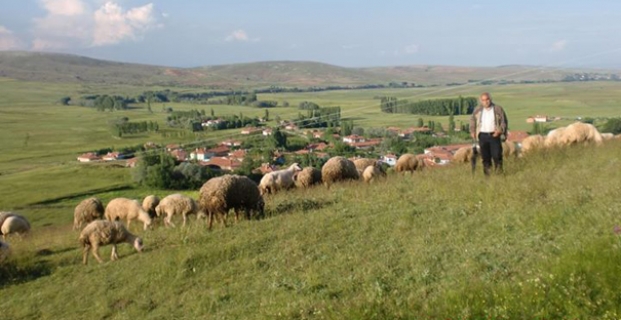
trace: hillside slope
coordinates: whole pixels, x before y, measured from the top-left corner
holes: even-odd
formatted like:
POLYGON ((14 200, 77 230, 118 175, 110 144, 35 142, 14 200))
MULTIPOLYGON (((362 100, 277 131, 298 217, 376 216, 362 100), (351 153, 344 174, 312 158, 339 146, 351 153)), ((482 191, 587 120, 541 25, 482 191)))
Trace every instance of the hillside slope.
POLYGON ((260 62, 190 68, 178 68, 106 61, 73 55, 48 53, 24 52, 0 52, 0 77, 5 77, 28 81, 116 85, 197 87, 217 89, 240 88, 263 88, 271 86, 297 87, 326 86, 344 86, 376 84, 387 84, 391 82, 404 82, 428 85, 439 85, 486 80, 561 80, 568 74, 579 72, 610 72, 605 70, 580 70, 545 68, 521 66, 482 67, 431 66, 405 66, 366 68, 346 68, 317 62, 285 61, 260 62))
MULTIPOLYGON (((0 308, 9 319, 101 318, 120 319, 148 318, 287 319, 408 319, 420 318, 501 319, 530 318, 618 318, 621 314, 621 298, 618 294, 618 275, 621 270, 621 241, 618 234, 621 210, 618 183, 621 179, 621 142, 615 141, 600 147, 576 147, 507 162, 505 175, 484 179, 479 171, 473 178, 467 165, 431 170, 411 176, 392 175, 384 182, 368 185, 357 182, 336 185, 330 190, 320 187, 304 192, 293 190, 266 199, 268 218, 257 221, 243 221, 226 228, 217 227, 210 232, 192 219, 188 228, 158 229, 145 232, 135 229, 144 239, 147 250, 139 255, 126 245, 120 246, 120 261, 82 266, 75 234, 70 231, 71 208, 81 199, 52 204, 55 208, 67 207, 58 219, 67 222, 46 228, 36 224, 30 239, 11 239, 15 257, 0 270, 0 308)), ((97 195, 106 201, 116 196, 141 197, 150 190, 127 190, 97 195)), ((102 248, 102 257, 108 257, 111 248, 102 248)))

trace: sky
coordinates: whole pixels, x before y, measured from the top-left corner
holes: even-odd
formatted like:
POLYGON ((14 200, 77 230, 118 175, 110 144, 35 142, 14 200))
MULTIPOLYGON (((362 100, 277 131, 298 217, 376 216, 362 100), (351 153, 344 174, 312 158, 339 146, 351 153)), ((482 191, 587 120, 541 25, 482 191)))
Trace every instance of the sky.
POLYGON ((351 0, 116 0, 0 0, 0 51, 17 50, 68 53, 108 60, 176 67, 190 67, 274 60, 313 61, 348 67, 419 65, 494 66, 519 64, 555 67, 621 67, 621 0, 574 1, 570 0, 475 1, 449 0, 426 1, 414 0, 357 1, 351 0))

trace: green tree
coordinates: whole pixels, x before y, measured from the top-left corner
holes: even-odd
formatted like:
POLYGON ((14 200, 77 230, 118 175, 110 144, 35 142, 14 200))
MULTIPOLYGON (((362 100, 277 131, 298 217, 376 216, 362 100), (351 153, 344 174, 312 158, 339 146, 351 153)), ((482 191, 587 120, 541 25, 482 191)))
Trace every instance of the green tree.
POLYGON ((418 118, 417 125, 417 127, 422 127, 424 126, 424 122, 422 118, 418 118))
POLYGON ((610 118, 612 119, 608 119, 606 123, 602 126, 601 132, 605 132, 612 133, 616 135, 621 133, 621 118, 610 118))

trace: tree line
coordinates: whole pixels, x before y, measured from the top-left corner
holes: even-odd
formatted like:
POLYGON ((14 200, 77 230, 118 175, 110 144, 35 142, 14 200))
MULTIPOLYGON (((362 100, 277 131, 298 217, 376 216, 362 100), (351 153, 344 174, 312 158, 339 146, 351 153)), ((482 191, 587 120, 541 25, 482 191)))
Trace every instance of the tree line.
POLYGON ((339 126, 341 122, 341 108, 337 106, 338 107, 317 107, 317 109, 307 109, 307 113, 305 116, 301 113, 298 114, 298 118, 294 120, 300 128, 314 128, 335 127, 339 126))
POLYGON ((382 112, 389 113, 404 113, 440 116, 473 114, 472 113, 479 102, 476 97, 460 97, 451 99, 439 99, 416 101, 411 101, 404 99, 399 99, 395 97, 380 97, 380 107, 382 112))

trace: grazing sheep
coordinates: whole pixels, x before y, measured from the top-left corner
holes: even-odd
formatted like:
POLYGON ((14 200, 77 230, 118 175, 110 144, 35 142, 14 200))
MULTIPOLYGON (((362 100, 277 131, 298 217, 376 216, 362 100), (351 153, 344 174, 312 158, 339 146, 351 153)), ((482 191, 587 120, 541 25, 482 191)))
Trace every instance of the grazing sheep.
POLYGON ((171 226, 175 227, 171 220, 174 215, 181 215, 183 218, 183 226, 187 225, 186 224, 187 215, 194 214, 199 216, 203 215, 199 213, 199 207, 194 199, 184 195, 180 194, 173 194, 167 196, 161 200, 155 210, 157 216, 166 215, 164 222, 166 226, 171 226))
POLYGON ((615 138, 615 135, 612 133, 601 133, 602 138, 604 141, 611 140, 615 138))
POLYGON ((564 131, 562 140, 564 145, 583 144, 594 143, 601 146, 603 139, 598 130, 592 124, 579 122, 575 122, 574 124, 568 125, 564 131))
POLYGON ((103 219, 104 212, 104 208, 101 200, 95 197, 91 197, 82 201, 75 207, 74 212, 74 217, 73 230, 79 230, 83 225, 95 220, 103 219))
POLYGON ((234 209, 236 222, 239 220, 239 211, 244 209, 246 218, 250 219, 252 211, 257 211, 262 217, 264 208, 264 201, 256 183, 245 176, 233 175, 224 175, 219 177, 213 178, 207 181, 200 189, 199 202, 201 208, 208 216, 208 221, 209 229, 211 229, 214 219, 217 215, 221 218, 224 225, 226 225, 225 220, 226 215, 230 209, 234 209))
POLYGON ((340 156, 336 156, 329 159, 323 166, 321 171, 323 183, 329 188, 331 184, 338 181, 347 180, 359 180, 359 174, 353 162, 345 158, 340 156))
POLYGON ((298 163, 294 163, 286 169, 270 172, 264 175, 260 181, 259 188, 261 195, 269 194, 270 193, 274 193, 281 189, 289 189, 294 185, 293 176, 296 172, 303 170, 299 167, 298 163))
POLYGON ((382 170, 380 165, 381 164, 377 163, 374 165, 370 165, 368 166, 363 170, 362 175, 364 182, 369 183, 380 178, 381 177, 385 177, 386 173, 382 170))
POLYGON ((26 234, 30 231, 30 225, 27 219, 20 215, 12 213, 7 213, 0 227, 0 232, 5 240, 8 234, 16 233, 22 236, 26 234))
POLYGON ((313 185, 321 183, 322 179, 321 170, 317 169, 313 167, 307 167, 294 175, 294 180, 296 187, 301 188, 308 188, 313 185))
POLYGON ((0 227, 1 227, 4 221, 9 217, 16 215, 15 213, 6 211, 0 211, 0 227))
POLYGON ((161 201, 160 200, 157 196, 153 195, 148 195, 150 196, 145 197, 142 203, 142 206, 143 210, 147 212, 151 218, 154 218, 156 215, 155 209, 159 203, 161 201))
POLYGON ((98 253, 99 246, 102 246, 112 244, 111 261, 118 260, 118 255, 116 245, 119 243, 130 243, 139 252, 141 252, 143 248, 143 244, 142 239, 132 234, 124 227, 122 223, 117 221, 95 220, 87 225, 82 231, 79 237, 79 241, 83 247, 83 264, 87 264, 89 248, 94 256, 100 264, 103 262, 98 253))
POLYGON ((458 149, 453 156, 451 163, 469 163, 472 157, 473 153, 472 146, 466 146, 458 149))
POLYGON ((546 138, 545 138, 541 135, 533 135, 526 137, 521 143, 520 156, 523 156, 529 153, 540 149, 544 147, 545 145, 546 138))
POLYGON ((413 154, 403 154, 398 159, 395 166, 396 172, 404 172, 404 173, 408 171, 413 172, 417 170, 422 170, 424 164, 423 159, 413 154))
POLYGON ((361 158, 353 160, 353 162, 356 168, 359 172, 363 172, 368 166, 372 166, 376 165, 378 161, 374 159, 364 158, 361 158))
POLYGON ((127 219, 127 227, 129 230, 131 221, 132 220, 136 219, 143 222, 144 226, 143 227, 145 231, 152 223, 152 220, 148 213, 141 207, 140 203, 136 200, 129 199, 125 198, 117 198, 110 201, 106 207, 105 212, 105 216, 107 220, 111 221, 122 220, 127 219))
POLYGON ((551 148, 561 146, 563 145, 563 140, 564 132, 566 129, 566 127, 560 127, 553 130, 549 131, 545 139, 544 143, 544 147, 547 148, 551 148))
POLYGON ((0 241, 0 264, 1 264, 7 259, 10 254, 10 248, 8 244, 9 243, 7 243, 0 241))
POLYGON ((515 143, 511 141, 504 141, 503 143, 502 141, 503 158, 506 159, 513 156, 513 157, 517 156, 517 151, 515 143))

